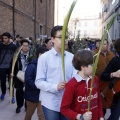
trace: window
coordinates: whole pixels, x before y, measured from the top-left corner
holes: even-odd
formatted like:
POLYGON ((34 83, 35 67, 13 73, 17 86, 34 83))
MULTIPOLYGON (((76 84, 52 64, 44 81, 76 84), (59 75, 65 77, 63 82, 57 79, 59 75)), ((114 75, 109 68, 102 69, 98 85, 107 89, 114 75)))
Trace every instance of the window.
POLYGON ((80 21, 79 23, 79 27, 81 27, 82 26, 80 21))
POLYGON ((85 31, 84 29, 84 37, 86 37, 87 33, 86 29, 85 31))
POLYGON ((98 31, 94 30, 94 36, 97 36, 97 32, 98 31))
POLYGON ((44 26, 40 25, 40 35, 42 35, 43 31, 43 27, 44 26))
POLYGON ((87 22, 85 22, 85 26, 87 26, 87 22))
POLYGON ((39 1, 42 3, 42 0, 39 1))
POLYGON ((97 21, 94 21, 94 26, 97 26, 97 21))

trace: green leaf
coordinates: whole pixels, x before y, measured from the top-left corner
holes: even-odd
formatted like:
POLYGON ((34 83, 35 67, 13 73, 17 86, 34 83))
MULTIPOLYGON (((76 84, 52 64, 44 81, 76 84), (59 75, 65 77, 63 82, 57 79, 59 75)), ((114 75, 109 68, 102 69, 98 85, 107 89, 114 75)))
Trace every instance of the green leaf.
POLYGON ((64 56, 65 42, 65 38, 67 30, 67 28, 69 21, 71 15, 77 1, 78 0, 74 0, 68 12, 66 17, 65 18, 63 27, 62 32, 62 42, 61 47, 62 61, 62 66, 63 78, 65 82, 65 71, 64 60, 64 56))
POLYGON ((112 18, 111 19, 107 25, 106 30, 105 30, 103 35, 102 38, 100 45, 99 51, 98 51, 97 55, 93 56, 96 57, 93 68, 92 77, 91 85, 90 90, 88 104, 88 111, 90 111, 90 104, 92 91, 93 87, 92 89, 93 84, 96 71, 99 58, 100 53, 103 46, 105 40, 108 33, 108 32, 113 24, 115 20, 117 15, 112 18))

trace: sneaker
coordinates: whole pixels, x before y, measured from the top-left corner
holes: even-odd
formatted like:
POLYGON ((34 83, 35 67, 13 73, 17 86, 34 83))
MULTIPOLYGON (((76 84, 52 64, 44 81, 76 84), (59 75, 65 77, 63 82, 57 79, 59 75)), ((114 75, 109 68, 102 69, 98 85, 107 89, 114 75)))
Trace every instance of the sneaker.
POLYGON ((17 107, 16 109, 16 113, 20 113, 21 109, 22 108, 17 107))
POLYGON ((15 98, 13 96, 11 101, 13 105, 15 102, 15 98))
POLYGON ((2 94, 0 98, 2 100, 4 100, 5 94, 2 94))

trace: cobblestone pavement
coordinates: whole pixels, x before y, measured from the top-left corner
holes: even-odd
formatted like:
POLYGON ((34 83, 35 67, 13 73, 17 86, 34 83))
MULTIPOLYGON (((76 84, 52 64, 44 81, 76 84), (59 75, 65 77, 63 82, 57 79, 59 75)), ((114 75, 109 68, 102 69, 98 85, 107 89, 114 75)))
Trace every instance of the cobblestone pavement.
MULTIPOLYGON (((24 107, 21 108, 21 112, 17 114, 15 113, 16 107, 16 102, 15 104, 11 104, 10 106, 9 97, 9 91, 8 89, 4 100, 5 101, 0 101, 0 120, 24 120, 25 115, 25 111, 24 107)), ((37 111, 35 111, 34 116, 33 114, 32 120, 38 120, 37 115, 37 111)), ((110 114, 110 110, 108 109, 106 114, 105 116, 106 120, 108 118, 110 114)), ((44 117, 42 113, 42 110, 41 112, 41 120, 45 120, 44 117)), ((0 94, 1 96, 1 91, 0 94)))

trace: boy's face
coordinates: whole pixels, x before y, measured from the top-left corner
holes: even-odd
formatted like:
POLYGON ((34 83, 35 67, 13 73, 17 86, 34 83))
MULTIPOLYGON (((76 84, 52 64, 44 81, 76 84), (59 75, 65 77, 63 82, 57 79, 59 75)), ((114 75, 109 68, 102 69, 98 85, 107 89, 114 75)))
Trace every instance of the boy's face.
POLYGON ((61 49, 62 36, 62 30, 58 31, 57 30, 55 37, 53 39, 53 36, 51 40, 54 45, 55 48, 60 49, 61 49))
POLYGON ((5 44, 9 44, 10 42, 10 38, 6 37, 8 36, 3 36, 3 43, 5 44))
POLYGON ((84 74, 88 76, 92 76, 92 72, 93 64, 91 64, 89 65, 84 67, 84 74))
POLYGON ((26 42, 25 41, 22 45, 22 51, 24 52, 28 52, 29 50, 29 44, 26 42))
MULTIPOLYGON (((55 48, 61 50, 62 37, 62 30, 58 31, 57 30, 55 37, 53 39, 53 36, 51 40, 55 48)), ((67 38, 66 37, 65 44, 67 42, 67 38)))

